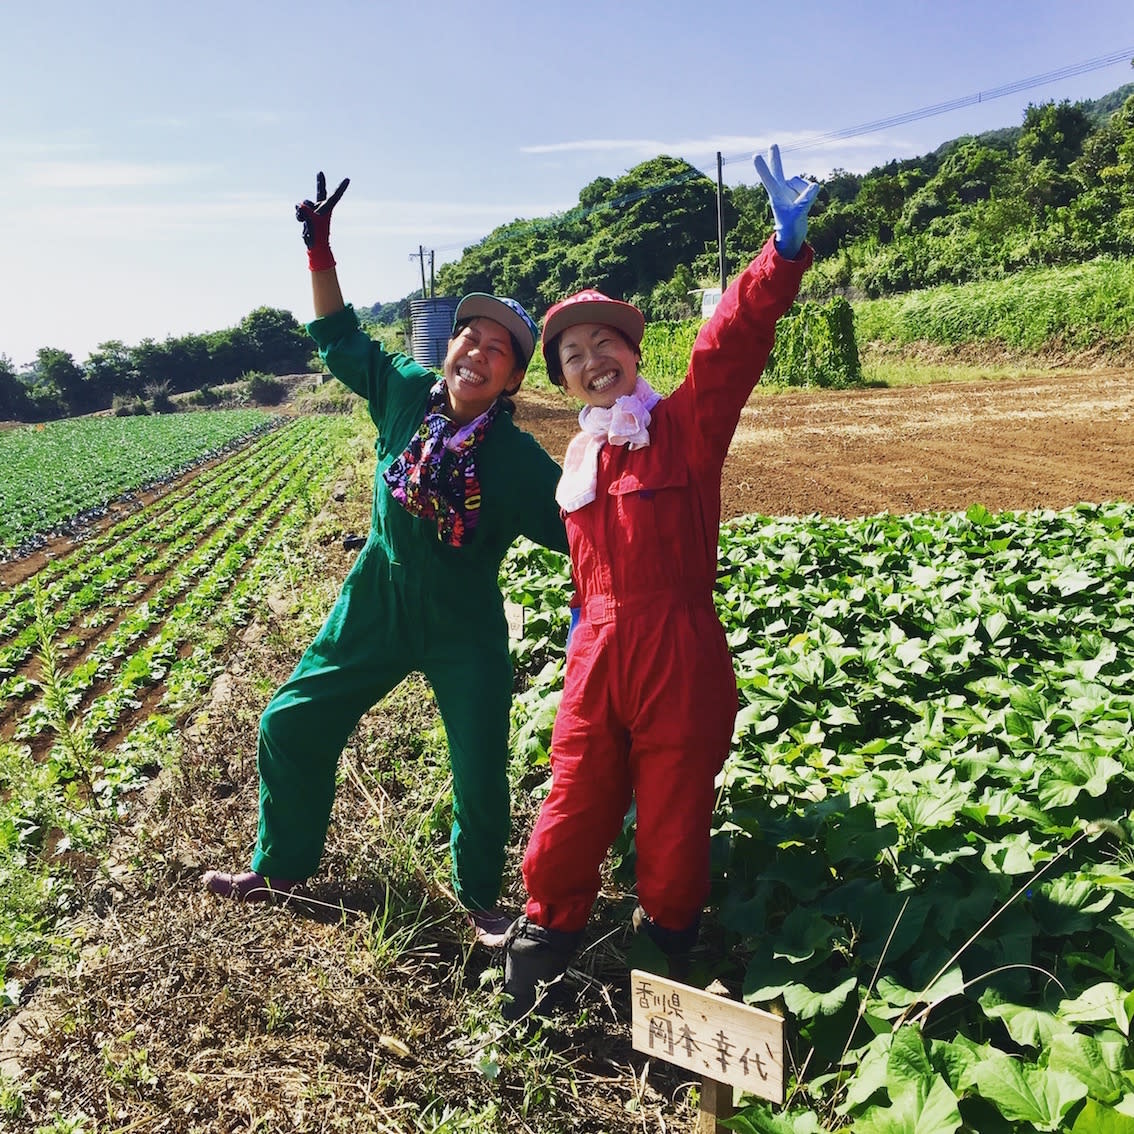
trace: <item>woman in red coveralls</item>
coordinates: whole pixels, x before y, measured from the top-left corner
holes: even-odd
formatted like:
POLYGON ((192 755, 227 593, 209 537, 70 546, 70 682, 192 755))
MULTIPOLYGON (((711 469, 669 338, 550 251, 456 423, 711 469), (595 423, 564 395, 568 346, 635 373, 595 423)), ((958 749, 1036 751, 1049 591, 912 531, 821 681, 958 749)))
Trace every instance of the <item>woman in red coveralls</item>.
POLYGON ((667 953, 676 976, 695 941, 710 882, 710 833, 717 775, 728 753, 738 704, 734 670, 714 603, 722 467, 743 406, 758 381, 772 347, 776 322, 791 305, 813 253, 804 244, 808 211, 820 186, 798 178, 785 180, 777 147, 767 163, 758 155, 754 163, 771 199, 776 234, 727 291, 697 337, 684 383, 663 399, 637 374, 644 319, 639 309, 589 289, 565 298, 547 313, 541 342, 550 377, 583 403, 579 433, 570 444, 556 498, 564 510, 580 615, 571 640, 564 690, 552 737, 553 783, 526 850, 522 871, 530 900, 506 936, 506 1014, 516 1018, 534 1006, 538 986, 565 972, 599 891, 601 865, 633 797, 636 801, 636 853, 639 906, 633 922, 667 953))

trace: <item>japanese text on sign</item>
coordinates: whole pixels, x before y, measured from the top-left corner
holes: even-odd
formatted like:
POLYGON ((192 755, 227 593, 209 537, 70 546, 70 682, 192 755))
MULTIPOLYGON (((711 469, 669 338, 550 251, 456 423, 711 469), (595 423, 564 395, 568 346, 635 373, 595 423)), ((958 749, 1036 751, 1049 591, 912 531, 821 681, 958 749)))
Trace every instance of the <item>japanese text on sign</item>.
POLYGON ((635 969, 631 975, 633 1045, 636 1050, 775 1102, 783 1102, 783 1019, 769 1013, 635 969))

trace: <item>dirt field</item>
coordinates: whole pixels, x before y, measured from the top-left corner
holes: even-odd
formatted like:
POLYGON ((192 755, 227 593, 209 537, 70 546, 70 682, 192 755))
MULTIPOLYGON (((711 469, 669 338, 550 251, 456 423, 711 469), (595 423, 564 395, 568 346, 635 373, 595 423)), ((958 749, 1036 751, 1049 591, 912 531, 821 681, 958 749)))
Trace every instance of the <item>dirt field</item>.
MULTIPOLYGON (((723 517, 745 514, 802 515, 817 513, 850 517, 881 512, 958 510, 978 502, 993 510, 1062 507, 1085 501, 1129 499, 1134 486, 1134 370, 1106 369, 1075 375, 871 390, 758 393, 748 403, 724 470, 723 517)), ((521 395, 517 420, 560 458, 576 428, 575 417, 562 400, 529 392, 521 395)))

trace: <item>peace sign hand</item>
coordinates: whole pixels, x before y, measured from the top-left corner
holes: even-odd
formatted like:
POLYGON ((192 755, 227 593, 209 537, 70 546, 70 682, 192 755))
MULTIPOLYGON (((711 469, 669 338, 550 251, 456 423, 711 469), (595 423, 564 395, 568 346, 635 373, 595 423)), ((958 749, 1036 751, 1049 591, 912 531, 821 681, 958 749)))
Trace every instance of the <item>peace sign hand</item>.
POLYGON ((317 174, 316 201, 306 199, 295 207, 296 218, 303 224, 302 235, 308 250, 309 265, 312 271, 325 270, 335 265, 329 244, 329 230, 332 211, 349 185, 349 178, 344 178, 331 197, 327 198, 325 174, 321 171, 317 174))
POLYGON ((787 180, 784 175, 778 146, 772 145, 769 151, 771 167, 761 154, 755 154, 753 160, 757 172, 769 196, 775 225, 775 245, 781 256, 792 260, 798 255, 806 235, 809 211, 822 185, 797 176, 787 180))

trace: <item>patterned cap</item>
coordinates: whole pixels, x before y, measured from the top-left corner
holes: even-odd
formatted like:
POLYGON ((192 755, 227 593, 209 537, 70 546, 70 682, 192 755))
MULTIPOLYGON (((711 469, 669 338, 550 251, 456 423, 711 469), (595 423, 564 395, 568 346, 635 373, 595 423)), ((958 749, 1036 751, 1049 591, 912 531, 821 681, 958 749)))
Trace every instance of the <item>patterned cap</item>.
POLYGON ((458 324, 476 317, 483 317, 494 321, 505 327, 516 339, 522 350, 521 367, 526 368, 532 357, 538 337, 538 331, 535 322, 518 302, 508 297, 499 297, 486 293, 475 292, 468 294, 461 299, 454 314, 453 329, 455 333, 458 324))

